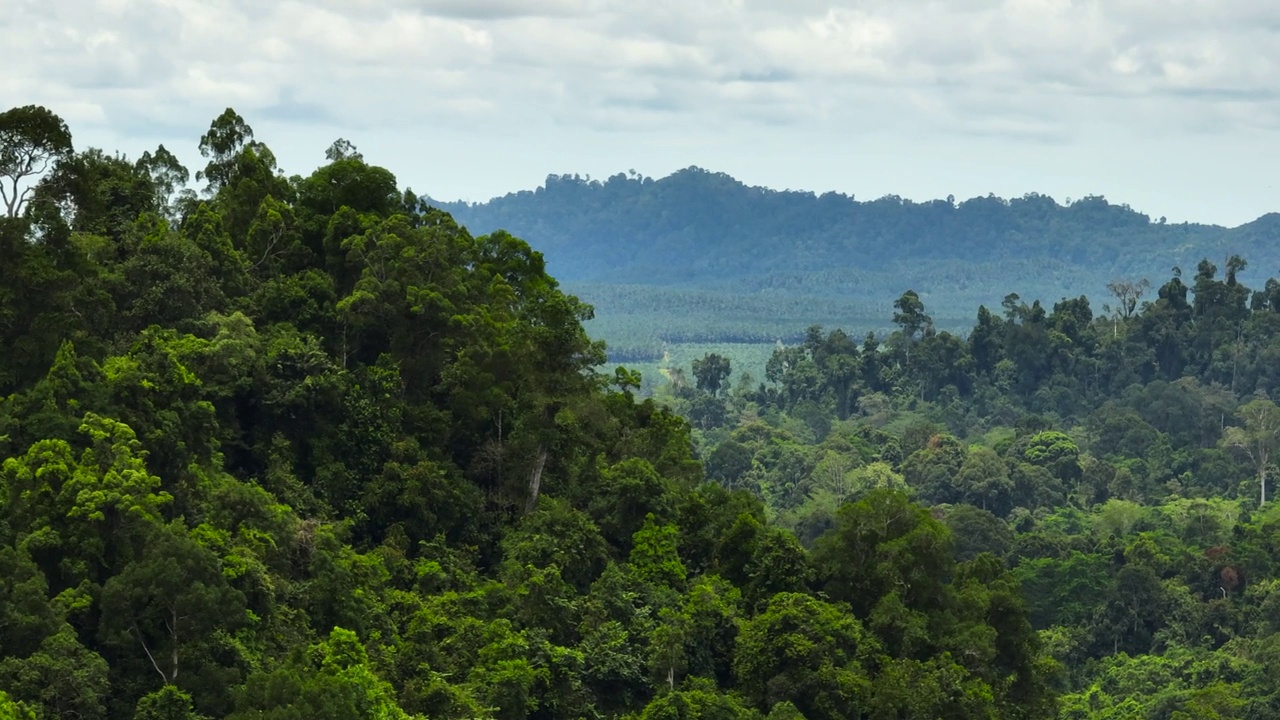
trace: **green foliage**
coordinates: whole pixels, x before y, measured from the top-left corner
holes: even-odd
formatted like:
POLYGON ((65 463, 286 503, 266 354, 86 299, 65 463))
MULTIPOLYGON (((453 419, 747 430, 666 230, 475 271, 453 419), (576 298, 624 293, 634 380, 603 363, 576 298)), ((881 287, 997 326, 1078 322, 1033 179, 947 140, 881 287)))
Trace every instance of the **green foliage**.
POLYGON ((646 516, 644 524, 634 535, 629 557, 629 561, 637 578, 644 582, 676 589, 682 588, 686 580, 686 570, 677 553, 679 530, 675 525, 656 525, 654 515, 651 513, 646 516))
POLYGON ((782 702, 790 702, 808 718, 852 718, 866 698, 871 686, 866 667, 877 650, 876 643, 846 609, 801 594, 781 593, 770 600, 764 612, 744 624, 737 643, 733 669, 747 697, 761 711, 782 702))
POLYGON ((971 560, 983 553, 990 553, 999 557, 1006 555, 1013 545, 1014 534, 1007 524, 988 511, 969 505, 962 504, 952 508, 942 520, 951 532, 957 559, 963 561, 971 560))
POLYGON ((696 379, 697 388, 707 392, 713 396, 717 395, 726 384, 731 371, 731 364, 729 360, 715 353, 711 353, 699 360, 695 360, 692 365, 693 374, 696 379))
MULTIPOLYGON (((136 162, 59 143, 23 214, 0 222, 0 635, 0 712, 14 717, 149 718, 825 718, 1272 717, 1277 711, 1280 515, 1260 492, 1272 481, 1280 283, 1249 291, 1242 258, 1200 265, 1185 285, 1179 271, 1145 304, 1142 281, 1113 282, 1119 308, 1097 318, 1084 296, 1045 305, 1009 293, 996 312, 980 309, 972 332, 916 274, 944 269, 965 244, 891 240, 920 205, 785 196, 760 226, 838 233, 791 255, 771 280, 740 273, 769 252, 741 227, 742 251, 718 259, 724 287, 690 291, 670 228, 653 235, 676 294, 727 316, 700 331, 758 344, 628 349, 663 364, 669 386, 642 400, 649 367, 603 370, 604 348, 587 333, 595 313, 548 274, 548 263, 595 262, 586 254, 545 256, 506 231, 477 238, 340 141, 311 176, 286 178, 241 116, 227 110, 202 138, 204 195, 183 188, 188 174, 163 147, 136 162), (850 238, 870 255, 914 248, 916 265, 886 290, 861 271, 843 274, 821 248, 850 238), (830 311, 832 321, 873 323, 872 335, 760 321, 774 311, 798 319, 830 311), (803 292, 846 296, 823 305, 789 295, 816 276, 833 282, 803 292), (780 290, 740 300, 763 282, 780 290), (813 214, 782 212, 813 200, 813 214)), ((1098 262, 1090 228, 1149 240, 1148 259, 1170 231, 1095 198, 1067 206, 1032 197, 929 206, 939 228, 984 234, 993 277, 1015 283, 1020 262, 1051 270, 1017 236, 1098 262)), ((641 290, 617 288, 615 297, 678 316, 668 331, 691 334, 702 319, 641 290)), ((591 215, 590 189, 559 180, 553 193, 581 194, 575 222, 591 215)), ((620 197, 646 197, 657 183, 609 181, 620 197)), ((686 172, 677 179, 740 193, 727 179, 686 172)), ((689 229, 725 214, 700 211, 685 217, 689 229)), ((608 253, 629 253, 626 238, 611 237, 608 253)), ((1182 248, 1209 229, 1183 229, 1182 248)))
MULTIPOLYGON (((887 654, 872 676, 870 703, 887 702, 873 714, 890 718, 904 706, 923 716, 1028 717, 1052 714, 1052 687, 1069 693, 1060 717, 1265 717, 1278 705, 1270 688, 1242 702, 1245 670, 1130 686, 1104 697, 1096 686, 1115 657, 1145 662, 1195 653, 1223 666, 1256 659, 1256 643, 1277 629, 1265 617, 1275 610, 1273 515, 1266 493, 1274 478, 1274 407, 1268 364, 1280 330, 1265 289, 1249 302, 1240 258, 1229 258, 1225 280, 1209 262, 1201 263, 1191 289, 1175 274, 1151 303, 1139 304, 1143 283, 1113 283, 1125 296, 1112 316, 1096 318, 1083 296, 1047 306, 1008 294, 1002 317, 980 308, 977 324, 964 342, 930 325, 921 294, 904 294, 896 305, 898 330, 854 346, 843 332, 811 328, 788 345, 779 343, 766 367, 766 383, 724 397, 717 422, 694 433, 712 479, 757 494, 769 515, 812 548, 812 586, 831 600, 847 602, 887 654), (839 367, 857 367, 845 385, 839 367)), ((762 608, 748 573, 772 529, 748 517, 730 528, 717 552, 717 570, 740 587, 749 607, 762 608)), ((676 390, 660 395, 693 418, 700 412, 700 397, 676 390)))
POLYGON ((734 698, 706 689, 692 689, 671 692, 660 696, 649 703, 639 716, 643 720, 759 720, 760 715, 745 707, 734 698))
POLYGON ((18 218, 32 188, 18 189, 25 179, 42 174, 53 161, 69 154, 72 149, 71 133, 62 119, 43 106, 24 106, 10 109, 0 114, 0 182, 0 199, 4 202, 7 218, 18 218))
POLYGON ((585 591, 603 570, 609 558, 609 550, 597 526, 587 514, 556 498, 548 498, 539 504, 538 510, 526 516, 506 534, 503 540, 504 556, 518 565, 530 565, 540 568, 556 567, 564 579, 572 584, 580 591, 585 591))
POLYGON ((392 688, 372 671, 364 646, 351 631, 335 627, 327 640, 292 654, 285 665, 269 673, 261 672, 250 676, 236 704, 236 711, 227 717, 238 720, 256 718, 366 718, 370 720, 405 720, 410 717, 397 705, 392 688))
POLYGON ((836 526, 816 542, 814 559, 827 592, 832 598, 851 604, 858 615, 864 618, 880 600, 890 594, 898 594, 908 608, 927 611, 936 608, 942 601, 941 588, 953 562, 950 534, 946 527, 931 517, 925 509, 911 503, 904 494, 879 489, 870 493, 864 499, 840 509, 836 519, 836 526))
POLYGON ((191 697, 184 692, 172 685, 165 685, 160 689, 142 697, 138 702, 134 716, 134 720, 196 720, 200 717, 193 712, 191 697))
POLYGON ((16 703, 10 699, 6 692, 0 691, 0 720, 35 720, 36 716, 34 712, 20 703, 16 703))
POLYGON ((37 650, 25 658, 7 658, 0 665, 0 674, 7 689, 17 698, 36 708, 55 714, 95 718, 107 717, 106 702, 109 696, 109 678, 108 663, 99 655, 83 646, 71 625, 63 624, 57 631, 46 636, 37 650))
POLYGON ((1237 409, 1236 413, 1243 421, 1243 427, 1232 427, 1223 433, 1222 444, 1245 454, 1256 468, 1260 489, 1260 505, 1266 502, 1266 487, 1267 473, 1275 453, 1280 447, 1280 409, 1268 399, 1264 397, 1255 399, 1237 409))
POLYGON ((650 516, 665 521, 673 512, 668 504, 667 481, 661 477, 649 462, 639 458, 632 458, 601 470, 600 484, 593 495, 589 510, 605 537, 617 547, 630 549, 632 538, 650 516))

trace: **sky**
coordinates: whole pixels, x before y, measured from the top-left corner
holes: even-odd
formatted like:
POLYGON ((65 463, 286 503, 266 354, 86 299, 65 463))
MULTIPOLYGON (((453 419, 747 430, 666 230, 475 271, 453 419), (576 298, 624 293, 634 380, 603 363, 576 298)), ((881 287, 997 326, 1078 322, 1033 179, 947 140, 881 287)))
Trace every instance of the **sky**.
POLYGON ((1100 194, 1157 218, 1235 226, 1280 207, 1280 3, 1251 0, 887 0, 835 3, 801 0, 10 0, 0 18, 0 47, 7 48, 0 78, 0 107, 43 104, 67 119, 79 148, 93 146, 135 157, 162 142, 194 171, 203 165, 197 143, 213 118, 230 106, 242 115, 289 173, 309 174, 334 139, 344 137, 418 193, 444 200, 478 200, 540 185, 548 174, 575 173, 600 178, 631 170, 658 178, 691 164, 776 189, 844 192, 866 200, 892 194, 912 199, 1044 193, 1060 200, 1100 194))

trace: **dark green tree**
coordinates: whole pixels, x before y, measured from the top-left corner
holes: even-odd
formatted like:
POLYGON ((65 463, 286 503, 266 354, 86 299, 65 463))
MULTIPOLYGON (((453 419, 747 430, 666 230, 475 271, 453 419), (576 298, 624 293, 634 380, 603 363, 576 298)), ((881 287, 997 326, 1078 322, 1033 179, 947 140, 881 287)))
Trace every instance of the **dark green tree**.
POLYGON ((718 396, 720 391, 731 374, 731 365, 730 360, 716 353, 709 353, 701 359, 693 361, 692 370, 696 380, 696 385, 698 389, 708 392, 713 396, 718 396))

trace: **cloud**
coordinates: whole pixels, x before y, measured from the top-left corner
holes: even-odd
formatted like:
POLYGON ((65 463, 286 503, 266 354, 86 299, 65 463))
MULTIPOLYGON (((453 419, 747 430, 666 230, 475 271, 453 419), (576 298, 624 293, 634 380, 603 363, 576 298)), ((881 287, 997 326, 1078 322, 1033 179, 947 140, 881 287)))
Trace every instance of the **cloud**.
MULTIPOLYGON (((1202 95, 1225 91, 1244 101, 1274 93, 1280 61, 1280 11, 1267 4, 1204 0, 1080 2, 1072 0, 906 0, 836 3, 729 0, 657 0, 643 4, 619 0, 408 0, 317 3, 183 0, 23 2, 0 29, 7 46, 18 49, 20 81, 5 80, 9 93, 59 95, 57 88, 80 91, 108 115, 125 90, 145 90, 198 105, 201 99, 262 109, 293 100, 302 108, 331 106, 338 117, 368 113, 405 119, 400 106, 432 118, 516 105, 537 110, 632 104, 705 116, 778 115, 779 91, 744 91, 741 83, 758 79, 835 99, 845 93, 842 84, 876 87, 904 102, 924 94, 981 124, 993 123, 963 111, 972 98, 1007 98, 1012 89, 1033 104, 1082 96, 1157 97, 1185 106, 1213 102, 1202 95), (381 94, 382 108, 355 108, 343 95, 365 99, 381 94), (402 97, 412 92, 439 100, 423 104, 402 97)), ((865 109, 826 102, 827 115, 865 115, 865 109)), ((799 113, 815 103, 791 103, 799 113)))
POLYGON ((417 5, 422 12, 439 16, 483 20, 494 20, 529 17, 569 17, 587 14, 591 9, 591 3, 580 0, 460 0, 425 0, 417 5))
POLYGON ((1272 133, 1280 122, 1280 4, 1229 0, 678 0, 124 0, 18 0, 0 19, 0 37, 9 64, 0 79, 0 96, 13 103, 38 102, 51 106, 77 127, 106 128, 125 136, 184 126, 194 137, 223 107, 289 129, 337 128, 348 134, 429 133, 462 137, 515 137, 549 127, 567 133, 643 133, 652 138, 708 131, 726 139, 739 132, 803 133, 828 140, 859 133, 1002 138, 1013 144, 1069 143, 1099 127, 1147 135, 1272 133))

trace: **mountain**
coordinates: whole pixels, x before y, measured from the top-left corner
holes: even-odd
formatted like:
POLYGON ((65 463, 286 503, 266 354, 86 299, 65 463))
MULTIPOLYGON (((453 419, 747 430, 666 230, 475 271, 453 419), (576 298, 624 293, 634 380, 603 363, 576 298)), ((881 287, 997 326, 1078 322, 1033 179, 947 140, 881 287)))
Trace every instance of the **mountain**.
POLYGON ((1012 288, 1024 297, 1053 301, 1085 291, 1099 309, 1111 280, 1148 278, 1156 287, 1177 267, 1192 269, 1204 257, 1218 263, 1237 253, 1266 275, 1280 266, 1280 214, 1271 214, 1235 229, 1199 224, 1170 224, 1095 195, 1064 204, 1035 192, 1012 200, 993 196, 916 202, 892 195, 868 201, 833 192, 822 194, 748 186, 728 175, 692 167, 661 179, 619 174, 602 181, 566 175, 548 177, 544 186, 473 204, 431 201, 478 235, 502 228, 524 239, 547 256, 550 270, 570 289, 596 305, 604 336, 616 347, 650 341, 747 340, 762 327, 795 328, 810 322, 836 323, 862 330, 888 325, 892 301, 908 289, 915 289, 939 324, 968 324, 978 305, 996 306, 1012 288), (759 311, 749 329, 724 326, 717 305, 759 311))

